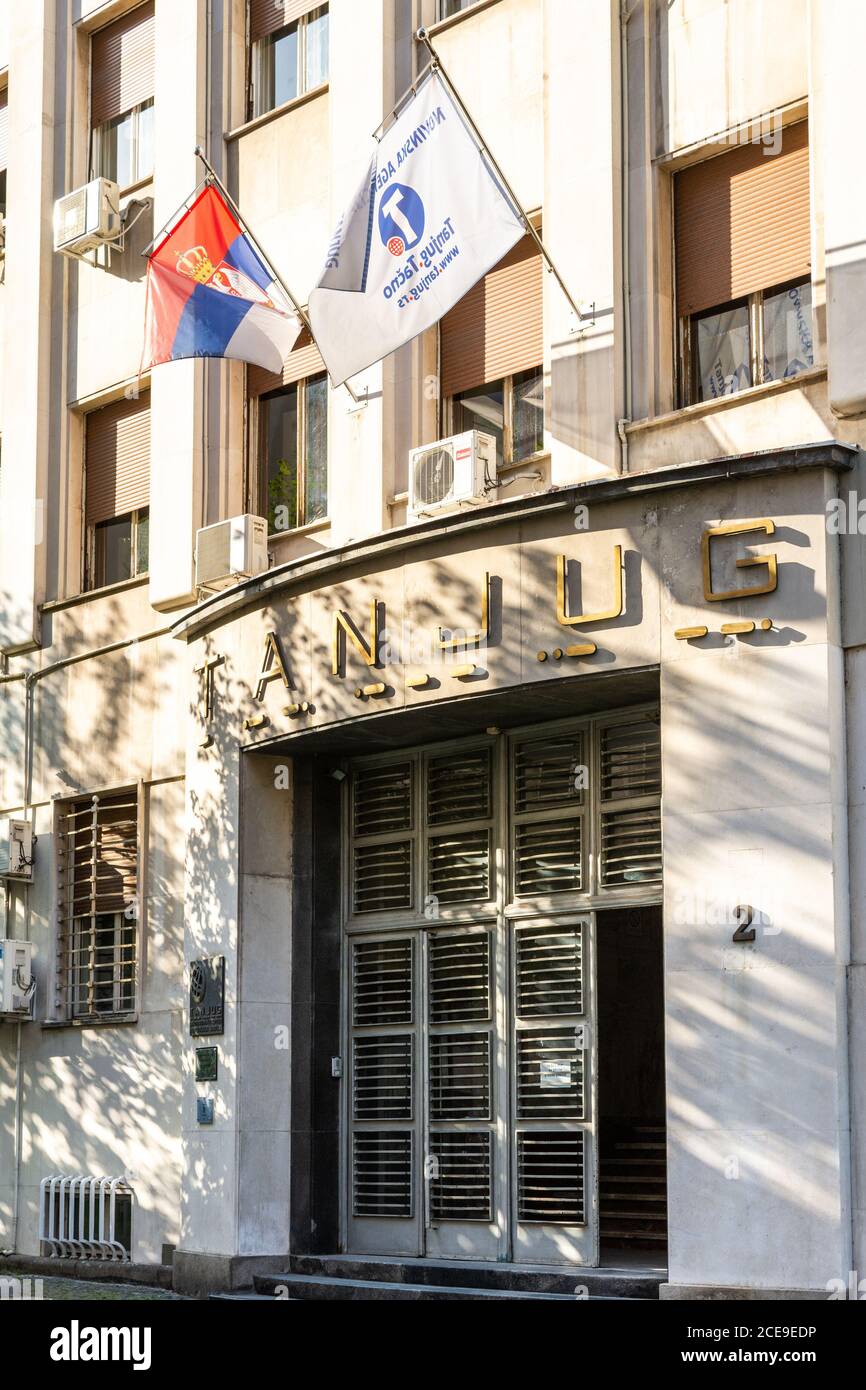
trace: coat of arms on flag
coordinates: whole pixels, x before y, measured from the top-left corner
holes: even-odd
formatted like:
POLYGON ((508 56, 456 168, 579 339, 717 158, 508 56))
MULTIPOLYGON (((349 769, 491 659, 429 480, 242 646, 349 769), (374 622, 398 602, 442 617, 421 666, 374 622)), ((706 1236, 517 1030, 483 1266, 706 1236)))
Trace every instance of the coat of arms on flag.
POLYGON ((258 254, 237 218, 210 181, 148 257, 145 335, 142 370, 164 362, 192 357, 222 357, 245 361, 278 374, 303 326, 286 296, 258 254))

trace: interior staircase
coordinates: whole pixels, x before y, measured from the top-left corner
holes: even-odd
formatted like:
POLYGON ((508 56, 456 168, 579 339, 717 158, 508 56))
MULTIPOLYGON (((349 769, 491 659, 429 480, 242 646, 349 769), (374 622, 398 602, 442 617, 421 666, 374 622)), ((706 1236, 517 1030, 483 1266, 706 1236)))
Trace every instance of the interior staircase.
POLYGON ((663 1254, 667 1239, 666 1135, 664 1124, 654 1124, 639 1120, 602 1124, 600 1160, 600 1236, 602 1245, 611 1248, 635 1249, 645 1247, 663 1254))

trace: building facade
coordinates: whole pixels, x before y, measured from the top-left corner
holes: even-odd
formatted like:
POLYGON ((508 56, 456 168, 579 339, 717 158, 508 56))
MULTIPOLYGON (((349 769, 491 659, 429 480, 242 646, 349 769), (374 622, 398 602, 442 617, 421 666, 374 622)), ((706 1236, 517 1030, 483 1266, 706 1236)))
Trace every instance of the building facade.
POLYGON ((334 0, 314 8, 305 0, 40 0, 3 7, 0 115, 4 235, 0 315, 0 813, 33 826, 33 881, 2 879, 5 938, 33 943, 33 1019, 0 1018, 0 1249, 46 1255, 80 1200, 71 1179, 120 1179, 116 1241, 137 1264, 172 1261, 179 1290, 239 1287, 294 1253, 565 1268, 661 1267, 663 1297, 820 1297, 866 1264, 866 1140, 863 859, 866 812, 861 444, 866 439, 866 199, 850 163, 866 17, 852 0, 334 0), (313 343, 303 337, 278 376, 224 361, 179 361, 140 377, 147 246, 199 182, 202 146, 280 272, 303 303, 384 118, 423 68, 422 24, 582 311, 578 319, 528 237, 431 331, 336 390, 313 343), (491 436, 497 460, 472 504, 418 506, 410 451, 475 428, 491 436), (244 513, 268 518, 269 570, 215 592, 196 586, 196 532, 244 513), (54 252, 54 202, 99 175, 121 187, 122 242, 73 259, 54 252))

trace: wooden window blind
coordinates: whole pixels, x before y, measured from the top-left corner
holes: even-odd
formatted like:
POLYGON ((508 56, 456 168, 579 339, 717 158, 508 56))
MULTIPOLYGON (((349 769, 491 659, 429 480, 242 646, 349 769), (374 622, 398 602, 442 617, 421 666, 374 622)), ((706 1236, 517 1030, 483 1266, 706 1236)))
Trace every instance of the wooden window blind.
POLYGON ((91 126, 95 128, 126 113, 154 97, 154 35, 155 31, 154 2, 150 0, 95 33, 91 45, 91 126))
POLYGON ((91 413, 86 419, 85 474, 85 522, 94 525, 147 506, 149 502, 150 455, 150 398, 148 392, 136 400, 120 400, 91 413))
POLYGON ((313 0, 251 0, 250 9, 250 42, 255 42, 292 23, 317 7, 313 0))
POLYGON ((0 171, 6 170, 8 166, 8 89, 4 88, 0 93, 0 171))
POLYGON ((63 1015, 86 1020, 130 1013, 135 1008, 138 946, 138 795, 134 788, 120 793, 94 795, 61 804, 57 826, 58 946, 56 1006, 63 1015))
POLYGON ((296 344, 283 366, 282 374, 271 373, 258 366, 249 366, 248 371, 248 391, 250 396, 260 396, 284 386, 292 385, 300 380, 321 374, 326 370, 324 361, 308 330, 304 327, 296 344))
POLYGON ((773 154, 760 144, 741 146, 688 168, 675 175, 676 274, 678 313, 682 316, 718 306, 761 290, 810 274, 810 201, 808 123, 804 120, 783 128, 780 152, 773 154))
POLYGON ((450 396, 541 365, 543 359, 542 258, 533 240, 527 235, 441 321, 441 371, 443 396, 450 396))

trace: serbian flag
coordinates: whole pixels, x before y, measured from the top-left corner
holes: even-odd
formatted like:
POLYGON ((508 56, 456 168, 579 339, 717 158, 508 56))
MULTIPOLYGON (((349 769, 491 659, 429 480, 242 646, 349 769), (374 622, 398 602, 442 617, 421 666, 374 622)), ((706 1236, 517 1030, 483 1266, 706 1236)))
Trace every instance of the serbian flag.
POLYGON ((164 362, 193 357, 235 358, 279 374, 302 328, 301 322, 216 187, 208 184, 148 258, 145 330, 142 371, 164 362))

